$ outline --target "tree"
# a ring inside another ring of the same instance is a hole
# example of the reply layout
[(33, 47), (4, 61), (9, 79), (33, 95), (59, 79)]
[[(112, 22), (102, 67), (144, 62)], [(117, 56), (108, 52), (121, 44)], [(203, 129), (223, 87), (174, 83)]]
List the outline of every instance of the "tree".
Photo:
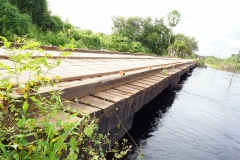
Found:
[(190, 55), (194, 53), (194, 52), (198, 50), (198, 43), (195, 38), (196, 37), (189, 37), (183, 34), (175, 34), (177, 35), (173, 35), (173, 42), (169, 47), (170, 50), (183, 53), (183, 54)]
[(114, 16), (113, 18), (112, 16), (113, 26), (112, 28), (115, 33), (117, 33), (116, 32), (131, 39), (132, 40), (136, 40), (141, 32), (141, 27), (143, 22), (143, 18), (139, 17), (131, 17), (127, 18), (120, 16)]
[(113, 18), (112, 16), (113, 23), (113, 27), (112, 27), (114, 34), (118, 34), (124, 37), (126, 37), (135, 42), (139, 42), (143, 44), (143, 46), (148, 48), (154, 53), (159, 54), (164, 52), (167, 48), (167, 37), (168, 29), (164, 24), (163, 18), (152, 20), (151, 17), (144, 18), (140, 17), (131, 17), (127, 18), (119, 16), (114, 16)]
[(143, 43), (143, 45), (151, 49), (154, 53), (159, 54), (164, 52), (167, 48), (167, 36), (168, 30), (166, 26), (164, 24), (163, 18), (159, 19), (155, 19), (154, 21), (150, 18), (145, 19), (145, 20), (143, 24), (141, 36), (140, 35), (139, 41)]
[(170, 45), (171, 36), (172, 36), (173, 27), (174, 27), (179, 23), (181, 16), (181, 14), (176, 10), (174, 10), (168, 14), (168, 20), (170, 28), (170, 30), (169, 37), (170, 35), (169, 39), (168, 46)]
[(62, 30), (64, 24), (60, 17), (51, 15), (51, 13), (48, 9), (48, 7), (47, 0), (9, 0), (13, 6), (17, 7), (19, 11), (19, 13), (24, 14), (25, 14), (31, 17), (31, 19), (32, 23), (37, 25), (43, 32), (50, 30), (54, 32), (58, 32)]

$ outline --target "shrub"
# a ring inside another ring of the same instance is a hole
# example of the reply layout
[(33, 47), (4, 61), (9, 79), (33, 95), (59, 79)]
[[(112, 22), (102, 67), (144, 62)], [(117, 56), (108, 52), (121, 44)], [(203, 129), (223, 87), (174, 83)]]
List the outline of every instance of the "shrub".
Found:
[(100, 40), (97, 36), (93, 35), (82, 34), (80, 35), (81, 39), (82, 42), (84, 42), (82, 43), (86, 45), (88, 49), (97, 49), (95, 50), (101, 49), (101, 45)]
[(196, 64), (197, 67), (201, 67), (201, 68), (205, 67), (205, 62), (201, 60), (198, 60)]
[(75, 45), (77, 49), (78, 48), (88, 49), (88, 48), (81, 39), (77, 41), (75, 41)]
[(12, 40), (12, 35), (11, 37), (10, 31), (13, 35), (13, 33), (17, 35), (25, 35), (29, 33), (29, 29), (32, 24), (31, 23), (31, 18), (30, 16), (26, 14), (22, 14), (18, 11), (17, 7), (13, 6), (9, 1), (4, 0), (0, 0), (0, 23), (0, 34), (3, 35)]
[(68, 40), (64, 34), (60, 34), (60, 33), (57, 34), (53, 32), (49, 31), (48, 31), (43, 38), (42, 41), (46, 43), (46, 44), (50, 44), (54, 46), (57, 46), (66, 44), (68, 41)]

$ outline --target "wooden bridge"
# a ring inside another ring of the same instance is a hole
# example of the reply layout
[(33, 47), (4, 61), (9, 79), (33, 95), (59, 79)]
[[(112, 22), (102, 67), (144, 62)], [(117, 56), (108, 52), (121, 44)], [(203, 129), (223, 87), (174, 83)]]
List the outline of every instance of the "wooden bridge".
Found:
[[(55, 85), (55, 89), (63, 91), (62, 98), (71, 101), (70, 106), (72, 109), (95, 116), (99, 119), (99, 128), (101, 133), (110, 133), (113, 142), (121, 138), (126, 132), (125, 128), (130, 130), (134, 115), (143, 105), (147, 103), (160, 93), (167, 88), (171, 88), (179, 82), (181, 76), (189, 72), (195, 65), (195, 60), (190, 60), (174, 58), (169, 58), (136, 54), (120, 53), (101, 51), (93, 51), (75, 50), (74, 54), (66, 58), (62, 59), (62, 62), (60, 66), (53, 69), (47, 73), (48, 77), (60, 76), (62, 80)], [(0, 48), (0, 63), (13, 65), (13, 62), (9, 60), (7, 55), (4, 50)], [(19, 76), (19, 83), (25, 83), (29, 80), (25, 77), (33, 76), (27, 72), (25, 72)], [(52, 122), (69, 116), (69, 114), (62, 111), (56, 117), (51, 119)], [(43, 95), (47, 95), (52, 89), (52, 87), (43, 87), (38, 91)], [(54, 61), (54, 58), (59, 56), (59, 51), (48, 51), (53, 55), (53, 59), (49, 59), (49, 62)], [(73, 122), (78, 120), (79, 117), (70, 117), (69, 121)], [(7, 73), (0, 69), (0, 72), (3, 74), (0, 79), (7, 76)], [(117, 128), (120, 120), (124, 127)], [(166, 74), (161, 73), (165, 68)], [(77, 97), (78, 103), (73, 100)], [(16, 84), (17, 82), (13, 80), (12, 83)], [(15, 94), (16, 97), (21, 95)]]

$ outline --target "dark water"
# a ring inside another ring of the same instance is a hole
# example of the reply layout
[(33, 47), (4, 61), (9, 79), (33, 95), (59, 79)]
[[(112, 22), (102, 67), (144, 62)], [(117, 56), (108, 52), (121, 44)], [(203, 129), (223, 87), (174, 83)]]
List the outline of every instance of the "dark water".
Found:
[[(240, 160), (240, 75), (236, 74), (232, 77), (232, 73), (215, 70), (210, 68), (206, 69), (200, 69), (196, 68), (193, 72), (192, 76), (182, 81), (184, 87), (179, 91), (165, 91), (141, 109), (135, 115), (133, 127), (130, 131), (130, 133), (137, 143), (142, 145), (144, 149), (144, 159), (149, 160)], [(135, 149), (133, 152), (127, 155), (126, 160), (136, 159), (137, 154)], [(232, 79), (231, 85), (230, 86), (231, 77)], [(127, 134), (124, 138), (128, 138)]]

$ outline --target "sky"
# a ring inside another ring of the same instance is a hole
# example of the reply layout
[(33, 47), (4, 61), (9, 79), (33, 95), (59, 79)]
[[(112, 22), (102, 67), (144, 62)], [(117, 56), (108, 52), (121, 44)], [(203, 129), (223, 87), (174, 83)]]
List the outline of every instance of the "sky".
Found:
[(47, 0), (49, 8), (53, 14), (60, 16), (64, 20), (68, 19), (68, 20), (72, 25), (77, 26), (83, 29), (89, 29), (95, 32), (102, 32), (107, 34), (111, 34), (112, 21), (111, 16), (126, 16), (124, 17), (136, 16), (156, 18), (163, 18), (164, 16), (167, 26), (167, 14), (173, 10), (178, 10), (181, 14), (181, 20), (177, 26), (173, 30), (174, 34), (181, 33), (191, 37), (195, 37), (198, 42), (199, 51), (195, 52), (198, 54), (208, 56), (212, 55), (218, 57), (224, 58), (239, 52), (240, 46), (240, 0)]

